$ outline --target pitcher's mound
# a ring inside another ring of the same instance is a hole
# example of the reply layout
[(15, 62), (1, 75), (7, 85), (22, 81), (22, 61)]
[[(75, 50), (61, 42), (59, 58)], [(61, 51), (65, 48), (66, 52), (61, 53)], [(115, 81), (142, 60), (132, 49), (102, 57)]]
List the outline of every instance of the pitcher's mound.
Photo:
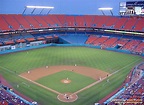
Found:
[(73, 102), (77, 100), (78, 98), (79, 97), (75, 94), (69, 93), (65, 93), (63, 94), (59, 94), (57, 97), (60, 101), (65, 102)]
[(63, 83), (68, 84), (72, 81), (68, 79), (64, 79), (60, 81)]

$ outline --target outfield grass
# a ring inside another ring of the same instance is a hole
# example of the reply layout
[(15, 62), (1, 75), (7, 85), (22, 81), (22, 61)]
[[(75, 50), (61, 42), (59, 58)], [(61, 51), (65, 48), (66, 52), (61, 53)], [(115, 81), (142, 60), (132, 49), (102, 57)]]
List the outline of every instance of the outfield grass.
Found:
[[(41, 84), (57, 91), (61, 93), (71, 92), (72, 93), (77, 91), (85, 87), (94, 82), (95, 82), (95, 80), (89, 77), (87, 77), (83, 75), (73, 72), (69, 71), (62, 71), (57, 73), (41, 78), (36, 81)], [(65, 84), (60, 81), (60, 80), (67, 79), (67, 78), (72, 81), (71, 82), (70, 84)]]
[[(96, 49), (92, 48), (78, 47), (47, 47), (49, 48), (44, 48), (15, 53), (3, 55), (0, 56), (0, 74), (2, 74), (9, 83), (16, 89), (22, 93), (36, 101), (37, 101), (42, 105), (93, 105), (94, 102), (96, 102), (120, 86), (124, 80), (127, 75), (134, 66), (143, 60), (143, 58), (139, 56), (132, 55), (114, 52)], [(119, 70), (121, 71), (108, 78), (110, 79), (110, 83), (109, 84), (105, 81), (94, 86), (78, 94), (79, 98), (76, 102), (70, 103), (64, 103), (57, 100), (57, 94), (51, 92), (47, 90), (37, 86), (23, 79), (18, 76), (19, 74), (34, 68), (41, 67), (48, 65), (50, 66), (53, 65), (74, 65), (74, 64), (91, 67), (106, 71), (111, 73)], [(20, 86), (19, 88), (15, 88), (18, 83)], [(21, 84), (23, 83), (27, 84), (27, 85)], [(29, 87), (27, 87), (28, 84)]]

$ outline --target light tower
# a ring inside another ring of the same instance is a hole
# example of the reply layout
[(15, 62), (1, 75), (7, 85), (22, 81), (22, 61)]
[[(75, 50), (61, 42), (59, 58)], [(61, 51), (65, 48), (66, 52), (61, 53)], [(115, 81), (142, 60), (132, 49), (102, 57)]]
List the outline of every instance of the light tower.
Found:
[(41, 9), (40, 13), (39, 14), (39, 15), (42, 14), (43, 10), (46, 9), (48, 10), (47, 14), (49, 14), (52, 9), (54, 9), (54, 7), (46, 6), (25, 6), (25, 8), (22, 14), (26, 14), (25, 13), (27, 9), (32, 9), (31, 13), (30, 14), (32, 15), (36, 9)]
[(105, 15), (104, 11), (110, 11), (110, 12), (113, 17), (113, 14), (112, 9), (114, 8), (99, 8), (97, 9), (101, 11), (103, 15)]

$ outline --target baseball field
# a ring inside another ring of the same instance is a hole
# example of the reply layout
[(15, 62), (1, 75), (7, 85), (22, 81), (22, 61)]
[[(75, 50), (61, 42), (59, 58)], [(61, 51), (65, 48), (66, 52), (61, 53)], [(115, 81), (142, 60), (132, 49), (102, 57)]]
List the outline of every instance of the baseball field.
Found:
[(26, 96), (36, 101), (41, 105), (92, 105), (96, 102), (103, 98), (116, 89), (123, 83), (128, 74), (132, 69), (135, 65), (143, 61), (144, 61), (141, 56), (132, 55), (103, 50), (93, 48), (81, 47), (46, 47), (48, 48), (43, 48), (14, 53), (2, 55), (0, 55), (0, 72), (3, 76), (9, 83), (14, 88)]

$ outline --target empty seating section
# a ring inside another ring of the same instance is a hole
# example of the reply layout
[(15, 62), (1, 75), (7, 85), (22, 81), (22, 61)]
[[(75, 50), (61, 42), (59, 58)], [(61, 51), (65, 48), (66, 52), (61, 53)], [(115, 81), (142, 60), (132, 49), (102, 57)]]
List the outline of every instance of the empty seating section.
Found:
[(30, 42), (35, 41), (35, 38), (30, 34), (22, 34), (22, 37), (25, 37), (23, 38)]
[(17, 39), (16, 42), (19, 43), (23, 43), (27, 41), (24, 39)]
[(58, 27), (92, 27), (99, 28), (114, 29), (132, 31), (139, 31), (144, 32), (144, 18), (142, 17), (124, 17), (108, 16), (90, 15), (53, 15), (45, 15), (39, 16), (34, 15), (30, 16), (26, 15), (22, 15), (18, 14), (18, 15), (13, 14), (3, 15), (4, 14), (0, 15), (0, 31), (18, 30), (26, 29), (41, 28)]
[(118, 45), (118, 44), (122, 46), (124, 46), (129, 40), (130, 39), (120, 38), (117, 42), (112, 45), (112, 47), (114, 47)]
[(67, 26), (66, 23), (66, 18), (65, 20), (66, 16), (64, 15), (57, 15), (57, 17), (59, 21), (61, 24), (61, 26), (64, 26), (62, 27)]
[(86, 42), (86, 44), (92, 44), (98, 37), (96, 35), (93, 35), (89, 36), (89, 37)]
[[(108, 16), (88, 15), (66, 15), (60, 14), (54, 15), (48, 14), (50, 15), (40, 15), (42, 16), (35, 15), (27, 16), (29, 15), (11, 14), (6, 15), (1, 13), (0, 18), (0, 31), (7, 31), (22, 30), (46, 28), (61, 27), (73, 27), (72, 31), (76, 30), (73, 28), (78, 27), (89, 27), (100, 28), (121, 30), (132, 31), (137, 31), (144, 32), (144, 18), (142, 17), (126, 17)], [(142, 53), (144, 52), (144, 43), (143, 39), (139, 38), (140, 39), (134, 38), (132, 40), (131, 36), (125, 36), (127, 37), (116, 35), (118, 36), (112, 35), (108, 35), (108, 36), (104, 34), (102, 35), (95, 35), (96, 33), (92, 34), (94, 35), (89, 35), (89, 37), (86, 35), (82, 35), (79, 33), (76, 35), (72, 34), (68, 35), (59, 35), (57, 36), (40, 34), (39, 32), (40, 35), (34, 36), (36, 35), (28, 34), (22, 34), (4, 35), (0, 36), (0, 46), (5, 45), (10, 45), (20, 43), (28, 43), (26, 42), (45, 40), (45, 41), (49, 40), (49, 41), (60, 37), (64, 39), (68, 39), (69, 44), (70, 43), (79, 44), (91, 44), (97, 46), (114, 47), (119, 49), (120, 48), (124, 50), (128, 50), (133, 52)]]
[(3, 15), (3, 16), (5, 20), (6, 22), (7, 20), (7, 22), (11, 28), (11, 29), (15, 30), (19, 30), (21, 28), (19, 23), (18, 22), (14, 17), (14, 15)]
[(14, 39), (9, 35), (4, 35), (6, 36), (1, 36), (0, 39), (0, 41), (4, 43), (5, 45), (9, 45), (14, 44)]
[(60, 38), (68, 42), (68, 43), (75, 44), (84, 44), (86, 41), (87, 40), (88, 36), (81, 34), (67, 34), (69, 35), (65, 35), (59, 36)]
[(12, 40), (9, 40), (4, 42), (6, 45), (12, 45), (16, 43)]
[(58, 25), (58, 27), (62, 26), (60, 22), (57, 17), (57, 15), (48, 15), (49, 18), (54, 22), (54, 26), (57, 27)]
[(24, 29), (31, 29), (32, 28), (28, 22), (24, 17), (25, 16), (20, 15), (16, 15), (14, 16), (16, 20), (20, 23), (20, 26)]
[(103, 46), (107, 47), (111, 47), (118, 39), (119, 38), (110, 38), (102, 44)]
[(103, 36), (99, 38), (93, 42), (94, 45), (99, 46), (103, 44), (109, 37), (105, 36)]
[(97, 16), (99, 17), (99, 21), (97, 23), (96, 27), (99, 28), (103, 28), (104, 27), (106, 22), (109, 21), (109, 16)]
[(76, 26), (77, 27), (85, 27), (86, 25), (85, 24), (84, 17), (82, 16), (75, 16)]
[(47, 28), (48, 26), (46, 22), (41, 18), (43, 17), (37, 16), (33, 16), (34, 18), (39, 24), (42, 28)]
[(144, 53), (144, 42), (141, 42), (137, 47), (135, 50), (135, 52), (140, 53)]
[(26, 42), (26, 41), (23, 36), (18, 34), (14, 34), (13, 36), (12, 34), (12, 39), (14, 39), (16, 43), (22, 43)]
[(99, 16), (94, 16), (93, 22), (92, 25), (94, 27), (98, 26), (97, 25), (97, 24), (100, 20)]
[(85, 20), (86, 27), (92, 27), (92, 25), (94, 17), (93, 15), (85, 15), (83, 16), (84, 18), (84, 22)]
[(0, 31), (7, 31), (11, 30), (9, 27), (8, 23), (6, 23), (6, 22), (2, 16), (4, 15), (0, 15)]
[(68, 27), (75, 27), (75, 22), (76, 24), (74, 16), (66, 16), (66, 23)]
[(55, 25), (54, 21), (48, 16), (42, 16), (42, 19), (47, 23), (48, 27), (54, 27)]
[(40, 24), (35, 20), (33, 16), (24, 16), (24, 17), (28, 22), (32, 28), (41, 28)]
[(117, 29), (121, 29), (125, 24), (128, 18), (124, 17), (120, 17), (116, 23), (115, 24), (114, 28)]
[(137, 31), (143, 31), (144, 33), (144, 18), (138, 18), (138, 20), (136, 24), (135, 25), (134, 30)]
[(54, 38), (50, 35), (45, 35), (44, 37), (47, 39), (51, 39)]
[(133, 17), (135, 18), (128, 18), (128, 19), (123, 28), (125, 30), (133, 30), (135, 23), (136, 25), (137, 19), (138, 18)]
[(137, 45), (142, 41), (139, 40), (130, 40), (125, 46), (124, 45), (122, 49), (130, 50), (131, 51), (135, 49)]
[(118, 21), (118, 17), (114, 17), (110, 16), (109, 19), (105, 24), (105, 28), (114, 28), (115, 23)]
[(41, 40), (45, 40), (45, 37), (41, 34), (32, 34), (32, 35), (36, 40), (40, 41)]
[(40, 40), (44, 40), (46, 39), (42, 36), (39, 36), (35, 38), (40, 41)]

